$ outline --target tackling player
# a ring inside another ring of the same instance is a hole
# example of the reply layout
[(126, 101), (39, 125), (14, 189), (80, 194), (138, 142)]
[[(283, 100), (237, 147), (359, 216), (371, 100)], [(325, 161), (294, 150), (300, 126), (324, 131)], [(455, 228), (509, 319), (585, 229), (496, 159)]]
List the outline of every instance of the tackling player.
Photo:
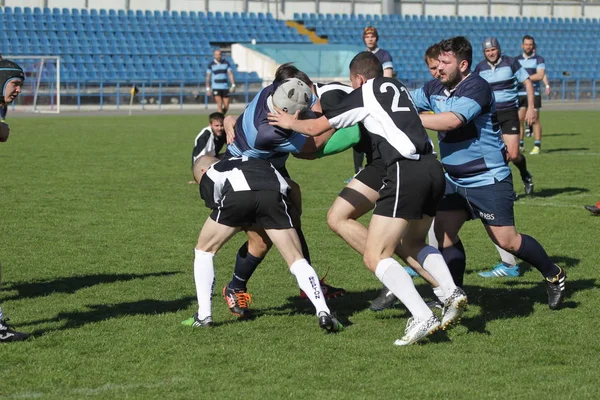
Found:
[[(332, 128), (341, 128), (362, 122), (379, 150), (385, 165), (386, 173), (384, 184), (380, 189), (373, 216), (369, 226), (365, 249), (364, 260), (368, 269), (403, 302), (413, 316), (408, 321), (404, 336), (395, 341), (394, 345), (403, 346), (421, 340), (440, 327), (447, 328), (459, 319), (466, 307), (467, 298), (463, 291), (456, 286), (439, 251), (424, 242), (443, 191), (444, 181), (442, 169), (433, 152), (433, 146), (422, 125), (406, 88), (396, 80), (384, 78), (381, 63), (372, 53), (364, 52), (354, 57), (350, 64), (350, 79), (355, 90), (334, 110), (317, 119), (307, 120), (298, 120), (287, 114), (269, 113), (270, 123), (312, 136), (318, 136)], [(441, 323), (417, 292), (409, 275), (392, 257), (400, 242), (408, 254), (419, 262), (434, 278), (439, 284), (444, 296), (446, 305)]]
[(421, 111), (432, 111), (436, 114), (419, 114), (424, 127), (438, 131), (439, 144), (442, 163), (446, 171), (446, 189), (435, 223), (436, 235), (443, 248), (442, 253), (457, 285), (462, 285), (466, 264), (466, 255), (458, 234), (463, 224), (468, 220), (478, 218), (482, 221), (491, 239), (500, 247), (532, 265), (542, 273), (547, 288), (548, 304), (551, 309), (558, 308), (564, 297), (566, 275), (564, 270), (553, 263), (542, 246), (533, 237), (518, 233), (515, 227), (513, 204), (514, 196), (511, 172), (506, 159), (506, 147), (501, 137), (501, 132), (497, 122), (494, 95), (487, 81), (475, 74), (471, 74), (472, 48), (470, 43), (465, 37), (455, 37), (441, 42), (441, 53), (439, 57), (440, 79), (427, 82), (424, 86), (413, 92), (414, 105)]
[(278, 249), (301, 288), (315, 307), (320, 327), (328, 332), (340, 332), (343, 327), (328, 308), (315, 271), (302, 255), (301, 244), (293, 224), (287, 195), (290, 188), (283, 177), (268, 161), (258, 158), (237, 157), (219, 161), (210, 155), (199, 158), (193, 172), (200, 185), (200, 194), (207, 207), (213, 210), (201, 230), (195, 250), (194, 273), (198, 303), (198, 312), (191, 318), (181, 323), (185, 325), (197, 327), (211, 326), (213, 323), (211, 302), (215, 275), (213, 259), (219, 249), (245, 226), (254, 226), (262, 228)]

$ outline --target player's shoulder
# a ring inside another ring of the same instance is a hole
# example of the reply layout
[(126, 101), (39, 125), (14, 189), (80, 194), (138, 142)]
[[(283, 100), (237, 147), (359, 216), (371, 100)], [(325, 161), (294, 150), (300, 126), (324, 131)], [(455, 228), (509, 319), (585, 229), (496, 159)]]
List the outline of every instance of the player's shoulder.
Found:
[(423, 90), (428, 96), (431, 95), (443, 93), (445, 89), (445, 87), (441, 82), (439, 79), (433, 79), (426, 82), (423, 87)]
[(492, 90), (488, 82), (488, 81), (476, 74), (472, 73), (460, 83), (456, 89), (456, 95), (462, 97), (477, 98), (481, 99), (487, 95), (492, 96)]
[(391, 53), (386, 50), (379, 48), (379, 51), (377, 52), (380, 52), (382, 58), (389, 59), (391, 60), (392, 58)]
[(545, 61), (543, 57), (541, 55), (535, 54), (535, 57), (538, 64), (542, 64), (546, 62)]
[(487, 62), (488, 61), (483, 60), (476, 65), (474, 71), (472, 72), (477, 73), (488, 69), (492, 69), (491, 68)]

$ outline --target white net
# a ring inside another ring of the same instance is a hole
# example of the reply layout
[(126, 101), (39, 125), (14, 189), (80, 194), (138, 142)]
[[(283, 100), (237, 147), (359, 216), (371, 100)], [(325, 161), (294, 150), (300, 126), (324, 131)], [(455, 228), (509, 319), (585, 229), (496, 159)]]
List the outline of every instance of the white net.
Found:
[(30, 111), (39, 112), (60, 113), (60, 57), (56, 56), (34, 56), (12, 55), (3, 55), (3, 58), (12, 60), (22, 67), (26, 76), (22, 91), (15, 103), (16, 107), (24, 107)]

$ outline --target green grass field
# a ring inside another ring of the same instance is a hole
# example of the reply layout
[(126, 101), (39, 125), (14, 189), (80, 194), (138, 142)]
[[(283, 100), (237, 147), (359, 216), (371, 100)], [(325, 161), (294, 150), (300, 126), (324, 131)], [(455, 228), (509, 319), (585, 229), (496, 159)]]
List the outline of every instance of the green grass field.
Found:
[[(258, 319), (246, 322), (235, 321), (218, 292), (231, 277), (235, 254), (245, 237), (238, 235), (215, 258), (217, 281), (213, 307), (216, 326), (211, 329), (193, 329), (179, 325), (197, 309), (192, 274), (193, 249), (201, 225), (208, 214), (190, 180), (189, 160), (194, 136), (206, 123), (205, 116), (175, 115), (169, 116), (12, 118), (10, 141), (0, 144), (0, 260), (4, 274), (0, 303), (16, 329), (34, 334), (28, 342), (0, 345), (0, 399), (79, 399), (83, 398), (182, 399), (246, 398), (251, 399), (311, 398), (320, 399), (497, 399), (597, 399), (600, 343), (598, 339), (600, 217), (592, 217), (582, 206), (600, 201), (600, 117), (598, 112), (543, 112), (544, 138), (542, 155), (527, 157), (536, 185), (535, 197), (521, 198), (515, 205), (517, 228), (537, 238), (568, 273), (566, 302), (561, 310), (549, 311), (540, 274), (527, 265), (521, 279), (485, 280), (476, 273), (498, 263), (497, 255), (479, 222), (468, 223), (461, 235), (469, 256), (465, 287), (471, 303), (462, 325), (417, 345), (398, 349), (391, 344), (403, 333), (407, 315), (402, 306), (376, 314), (366, 309), (381, 287), (356, 254), (326, 227), (326, 212), (353, 170), (349, 152), (317, 161), (290, 160), (288, 169), (304, 190), (304, 225), (316, 271), (323, 275), (329, 268), (328, 282), (348, 289), (347, 297), (330, 301), (330, 306), (352, 323), (341, 335), (324, 335), (309, 304), (299, 298), (295, 280), (275, 250), (266, 258), (249, 285)], [(424, 296), (431, 299), (431, 291), (420, 278), (415, 281)]]

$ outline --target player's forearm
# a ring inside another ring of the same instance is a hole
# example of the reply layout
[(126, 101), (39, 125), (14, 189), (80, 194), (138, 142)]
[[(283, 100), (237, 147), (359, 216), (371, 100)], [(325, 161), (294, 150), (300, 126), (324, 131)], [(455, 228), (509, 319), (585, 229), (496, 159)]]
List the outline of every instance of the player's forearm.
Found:
[(425, 128), (438, 131), (449, 131), (454, 130), (458, 128), (463, 125), (463, 121), (453, 112), (443, 112), (436, 114), (419, 114), (422, 123)]
[(389, 78), (393, 77), (393, 69), (391, 68), (386, 68), (385, 70), (384, 68), (383, 75), (385, 77), (389, 77)]
[(529, 109), (533, 109), (535, 108), (534, 101), (535, 97), (535, 93), (532, 82), (530, 80), (526, 80), (523, 84), (526, 90), (527, 96), (527, 101), (528, 107)]
[(536, 82), (542, 80), (544, 80), (543, 79), (545, 75), (545, 70), (539, 70), (535, 73), (530, 75), (529, 78), (532, 82)]
[(321, 117), (317, 119), (299, 120), (294, 120), (291, 124), (290, 128), (294, 131), (301, 133), (308, 136), (318, 136), (323, 134), (328, 130), (332, 128), (326, 117)]
[(205, 83), (206, 81), (206, 86), (207, 88), (210, 87), (210, 74), (207, 74), (206, 76)]

